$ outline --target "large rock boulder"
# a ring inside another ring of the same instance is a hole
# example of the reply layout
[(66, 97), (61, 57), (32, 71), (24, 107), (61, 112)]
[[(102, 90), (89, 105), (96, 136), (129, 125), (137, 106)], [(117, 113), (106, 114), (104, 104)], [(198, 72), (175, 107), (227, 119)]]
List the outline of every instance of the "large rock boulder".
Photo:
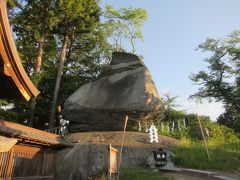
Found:
[(149, 121), (158, 118), (162, 113), (162, 106), (161, 99), (158, 94), (151, 75), (149, 71), (141, 60), (136, 56), (132, 54), (115, 52), (113, 55), (110, 65), (106, 67), (99, 79), (93, 82), (84, 85), (68, 98), (65, 103), (63, 113), (70, 122), (69, 130), (72, 132), (85, 131), (94, 131), (99, 130), (103, 131), (122, 130), (124, 122), (123, 121), (125, 116), (127, 115), (138, 121)]

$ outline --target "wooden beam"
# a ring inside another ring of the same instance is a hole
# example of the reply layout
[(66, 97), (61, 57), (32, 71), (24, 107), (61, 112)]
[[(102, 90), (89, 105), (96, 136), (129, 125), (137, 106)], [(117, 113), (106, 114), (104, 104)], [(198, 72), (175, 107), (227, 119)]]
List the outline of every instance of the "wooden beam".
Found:
[(0, 58), (4, 65), (3, 70), (4, 74), (11, 77), (17, 88), (17, 92), (15, 93), (21, 94), (26, 100), (30, 100), (31, 97), (35, 97), (40, 93), (38, 90), (31, 81), (28, 76), (23, 67), (15, 45), (14, 41), (10, 27), (7, 15), (6, 2), (6, 0), (1, 0), (0, 3), (0, 54)]

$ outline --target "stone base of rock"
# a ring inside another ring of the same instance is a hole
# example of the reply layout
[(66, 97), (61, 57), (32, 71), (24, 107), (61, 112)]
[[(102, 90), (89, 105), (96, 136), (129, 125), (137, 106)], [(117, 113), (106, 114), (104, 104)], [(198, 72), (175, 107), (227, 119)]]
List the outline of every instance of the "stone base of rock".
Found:
[(60, 180), (86, 180), (90, 177), (94, 177), (104, 175), (106, 175), (108, 171), (108, 146), (104, 145), (75, 145), (74, 147), (70, 149), (66, 149), (58, 153), (56, 158), (55, 175), (55, 179)]
[[(79, 144), (74, 146), (74, 147), (70, 149), (66, 149), (62, 151), (57, 154), (55, 172), (55, 178), (59, 180), (67, 180), (86, 179), (90, 177), (94, 177), (107, 176), (108, 172), (108, 166), (109, 150), (107, 145), (79, 145)], [(121, 166), (123, 168), (128, 168), (140, 166), (145, 166), (146, 158), (152, 153), (151, 149), (147, 148), (133, 147), (124, 147), (123, 150)], [(116, 148), (120, 151), (120, 146)]]
[[(89, 144), (103, 144), (107, 145), (111, 144), (114, 146), (120, 146), (122, 142), (123, 131), (110, 131), (102, 132), (96, 131), (94, 132), (90, 132), (74, 133), (68, 134), (64, 136), (64, 140), (69, 143), (75, 143), (84, 145)], [(154, 150), (154, 146), (157, 150), (157, 148), (171, 149), (171, 148), (179, 145), (179, 140), (167, 136), (159, 135), (159, 142), (158, 144), (154, 144), (150, 143), (150, 138), (148, 133), (140, 132), (138, 132), (126, 131), (125, 136), (124, 146), (127, 147), (133, 147), (146, 148)]]
[[(62, 180), (85, 179), (89, 177), (99, 176), (103, 175), (107, 175), (108, 170), (109, 144), (111, 144), (120, 152), (121, 141), (123, 132), (122, 131), (116, 132), (92, 132), (76, 133), (68, 134), (63, 138), (69, 143), (73, 143), (76, 145), (70, 149), (66, 149), (58, 153), (56, 158), (55, 179)], [(164, 147), (162, 148), (167, 149), (178, 145), (178, 140), (170, 137), (163, 136), (159, 136), (159, 144), (154, 145), (149, 142), (149, 133), (130, 132), (126, 132), (122, 156), (121, 168), (131, 168), (139, 166), (146, 166), (146, 160), (152, 153), (154, 146), (157, 148)]]

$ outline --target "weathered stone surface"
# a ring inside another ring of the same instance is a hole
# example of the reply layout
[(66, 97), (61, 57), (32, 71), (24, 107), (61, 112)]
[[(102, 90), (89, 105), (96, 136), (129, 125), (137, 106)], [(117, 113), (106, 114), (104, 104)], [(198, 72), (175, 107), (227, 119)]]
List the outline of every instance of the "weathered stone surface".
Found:
[(130, 117), (140, 121), (147, 121), (156, 119), (162, 112), (162, 104), (149, 71), (141, 60), (135, 55), (124, 53), (113, 53), (112, 62), (104, 71), (100, 79), (83, 86), (68, 98), (64, 105), (63, 113), (70, 122), (69, 130), (72, 132), (85, 131), (91, 131), (102, 130), (100, 131), (122, 130), (123, 122), (125, 115), (129, 115)]
[(103, 174), (107, 174), (108, 170), (108, 146), (104, 145), (75, 145), (74, 147), (70, 149), (66, 149), (57, 153), (55, 164), (55, 175), (54, 175), (56, 180), (87, 180), (89, 176), (90, 177), (97, 176)]
[[(65, 141), (70, 144), (74, 143), (85, 144), (103, 144), (107, 145), (111, 144), (114, 146), (121, 146), (122, 142), (123, 131), (110, 131), (102, 132), (104, 131), (100, 131), (96, 132), (86, 132), (74, 133), (68, 134), (64, 136), (64, 141)], [(150, 149), (158, 148), (171, 149), (179, 145), (179, 140), (175, 139), (171, 137), (160, 135), (158, 137), (159, 141), (160, 142), (156, 144), (150, 143), (150, 140), (149, 133), (142, 133), (138, 132), (126, 131), (125, 134), (124, 146), (133, 147), (145, 148)]]
[[(87, 145), (83, 145), (77, 144), (71, 149), (66, 149), (61, 151), (57, 153), (55, 164), (55, 179), (60, 180), (84, 180), (89, 178), (87, 177), (92, 177), (107, 174), (108, 170), (108, 164), (109, 152), (108, 145), (95, 145), (91, 144)], [(146, 159), (152, 153), (151, 149), (147, 148), (135, 147), (123, 147), (123, 150), (121, 166), (123, 168), (131, 168), (145, 165)], [(115, 146), (120, 153), (120, 147)]]
[[(67, 134), (63, 139), (69, 143), (73, 143), (76, 145), (72, 148), (63, 150), (57, 153), (55, 171), (56, 169), (55, 179), (59, 180), (63, 180), (85, 179), (90, 176), (94, 176), (107, 173), (108, 167), (109, 143), (115, 148), (118, 149), (118, 158), (122, 142), (122, 138), (123, 132), (87, 132)], [(154, 145), (154, 144), (149, 143), (149, 133), (126, 132), (122, 154), (121, 168), (131, 168), (141, 166), (145, 166), (147, 158), (152, 155), (152, 151), (157, 148), (171, 149), (179, 144), (179, 141), (173, 138), (165, 136), (159, 136), (159, 143)]]

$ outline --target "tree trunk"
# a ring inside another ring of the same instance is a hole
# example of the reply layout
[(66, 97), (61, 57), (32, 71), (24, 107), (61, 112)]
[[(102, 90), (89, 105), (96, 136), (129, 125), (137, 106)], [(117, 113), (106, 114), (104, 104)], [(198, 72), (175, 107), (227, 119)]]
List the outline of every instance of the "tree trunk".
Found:
[(57, 102), (59, 91), (61, 81), (64, 65), (65, 58), (66, 54), (68, 39), (68, 38), (65, 34), (63, 41), (63, 43), (60, 56), (58, 71), (57, 77), (54, 90), (54, 94), (53, 101), (52, 105), (50, 118), (49, 123), (49, 127), (52, 128), (55, 126), (56, 120), (56, 110)]
[[(35, 70), (34, 74), (36, 74), (40, 73), (41, 68), (42, 64), (42, 59), (44, 47), (45, 37), (45, 33), (43, 33), (40, 38), (39, 40), (38, 55), (37, 55), (35, 67), (34, 72)], [(34, 123), (34, 115), (36, 103), (36, 97), (34, 97), (31, 99), (30, 106), (30, 118), (28, 122), (28, 126), (31, 126), (32, 127)], [(37, 83), (36, 86), (38, 86)]]
[(42, 63), (43, 50), (45, 39), (45, 34), (44, 32), (40, 38), (39, 43), (38, 53), (36, 62), (35, 67), (35, 73), (39, 73), (41, 69)]
[(33, 127), (34, 121), (34, 115), (36, 104), (36, 97), (32, 97), (30, 103), (30, 119), (28, 121), (27, 125), (31, 127)]

